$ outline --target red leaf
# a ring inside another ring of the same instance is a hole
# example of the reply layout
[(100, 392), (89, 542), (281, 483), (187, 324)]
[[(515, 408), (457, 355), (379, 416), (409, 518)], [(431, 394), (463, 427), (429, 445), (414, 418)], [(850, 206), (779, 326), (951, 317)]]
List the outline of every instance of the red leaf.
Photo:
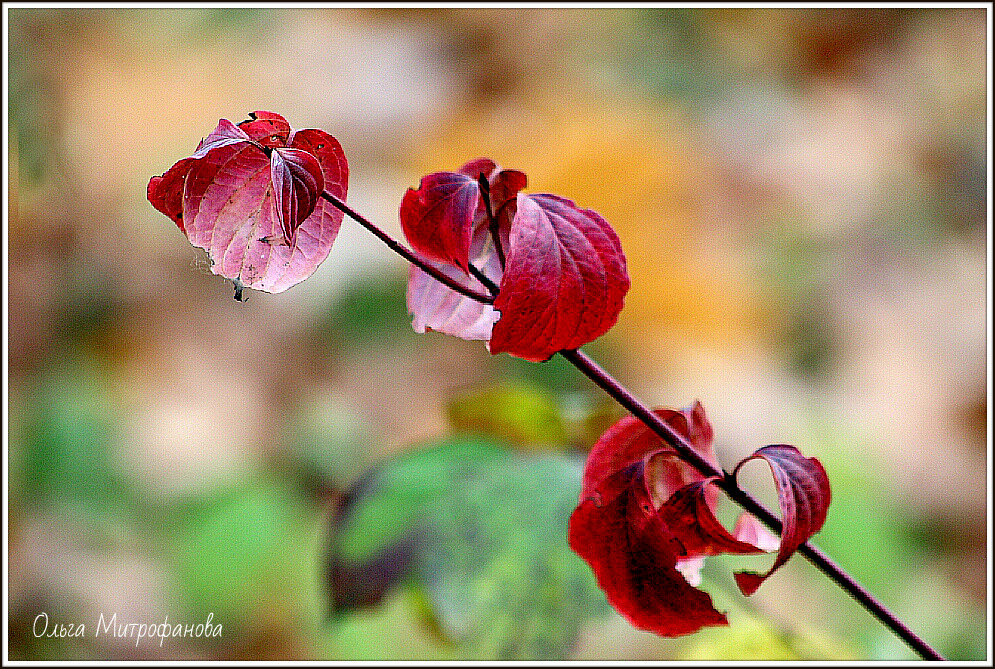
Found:
[[(500, 316), (492, 305), (483, 304), (454, 291), (412, 265), (409, 271), (407, 306), (413, 317), (412, 325), (416, 332), (438, 331), (468, 340), (490, 340), (494, 324)], [(500, 282), (503, 271), (489, 231), (488, 218), (478, 186), (476, 200), (468, 229), (473, 232), (467, 254), (469, 261), (496, 284)], [(488, 180), (492, 203), (506, 204), (527, 183), (524, 173), (514, 170), (503, 170), (491, 159), (481, 158), (469, 162), (459, 168), (458, 174), (448, 173), (452, 178), (473, 179), (475, 183), (481, 174)], [(424, 259), (464, 286), (486, 293), (486, 287), (468, 273), (465, 267), (453, 262), (442, 262)], [(402, 226), (407, 223), (418, 229), (405, 232), (408, 238), (418, 250), (416, 240), (423, 231), (419, 226), (428, 220), (415, 217), (417, 191), (409, 190), (405, 197), (409, 205), (402, 204), (401, 216)], [(508, 249), (508, 236), (511, 218), (499, 217), (502, 246)], [(433, 236), (431, 229), (427, 227), (424, 232), (431, 245)], [(461, 240), (456, 247), (461, 254), (463, 247)], [(505, 214), (510, 207), (504, 207)]]
[(314, 210), (324, 186), (324, 180), (320, 165), (314, 156), (302, 149), (274, 148), (271, 154), (271, 174), (277, 211), (286, 243), (290, 246), (294, 245), (296, 229)]
[(636, 627), (669, 637), (692, 633), (706, 625), (727, 625), (726, 616), (714, 609), (709, 594), (693, 587), (677, 569), (679, 543), (653, 510), (641, 475), (636, 475), (611, 501), (599, 504), (593, 499), (583, 500), (570, 517), (568, 529), (569, 546), (590, 565), (610, 604)]
[(526, 185), (525, 173), (514, 170), (503, 170), (491, 159), (481, 158), (466, 163), (456, 172), (438, 172), (422, 177), (418, 190), (408, 189), (403, 198), (400, 209), (400, 218), (404, 234), (416, 251), (432, 260), (453, 264), (467, 273), (471, 245), (478, 227), (488, 222), (478, 180), (481, 174), (488, 180), (492, 206), (495, 212)]
[(700, 557), (725, 553), (744, 554), (752, 554), (766, 551), (766, 549), (744, 541), (739, 537), (731, 535), (716, 518), (713, 511), (714, 505), (713, 499), (706, 495), (706, 488), (714, 484), (717, 478), (711, 478), (691, 483), (678, 490), (659, 508), (658, 512), (663, 521), (680, 542), (684, 549), (684, 554), (690, 557)]
[(147, 196), (150, 202), (155, 208), (169, 217), (185, 232), (182, 214), (183, 204), (183, 183), (191, 164), (216, 149), (248, 141), (250, 137), (229, 121), (222, 118), (215, 130), (201, 141), (193, 155), (178, 162), (163, 175), (151, 177), (147, 190)]
[[(641, 421), (631, 415), (621, 419), (606, 431), (593, 446), (586, 462), (583, 477), (582, 498), (593, 497), (605, 503), (609, 500), (604, 497), (618, 494), (611, 482), (612, 477), (638, 463), (647, 468), (648, 489), (657, 507), (678, 490), (688, 484), (705, 478), (694, 468), (676, 457), (666, 457), (676, 452)], [(712, 443), (713, 431), (700, 402), (696, 402), (692, 407), (678, 411), (664, 408), (654, 410), (655, 414), (686, 439), (701, 456), (718, 467)]]
[[(457, 172), (478, 180), (481, 174), (487, 179), (489, 186), (489, 197), (493, 213), (499, 221), (503, 234), (507, 234), (507, 228), (510, 224), (514, 213), (507, 205), (515, 200), (516, 194), (527, 186), (527, 177), (523, 171), (503, 169), (489, 158), (479, 158), (464, 164)], [(477, 226), (487, 222), (487, 214), (482, 197), (475, 218), (474, 225)]]
[(617, 236), (605, 220), (595, 212), (578, 208), (571, 200), (548, 194), (531, 195), (517, 194), (517, 209), (510, 231), (510, 250), (495, 307), (502, 315), (494, 328), (489, 348), (492, 353), (506, 352), (530, 361), (544, 361), (560, 350), (578, 348), (605, 333), (616, 321), (629, 285), (625, 259)]
[(795, 447), (786, 445), (774, 445), (761, 448), (738, 464), (733, 472), (734, 477), (746, 462), (759, 458), (767, 462), (773, 474), (778, 494), (783, 526), (778, 554), (771, 568), (764, 574), (741, 572), (735, 574), (736, 582), (745, 595), (752, 595), (767, 577), (787, 561), (799, 546), (821, 529), (826, 517), (831, 498), (830, 485), (824, 468), (817, 459), (804, 457)]
[[(259, 290), (278, 293), (310, 276), (328, 254), (344, 214), (318, 197), (321, 188), (344, 200), (348, 179), (348, 167), (339, 142), (319, 129), (292, 131), (281, 116), (267, 112), (255, 112), (254, 119), (235, 126), (226, 120), (220, 121), (217, 129), (200, 143), (195, 154), (176, 163), (164, 176), (151, 178), (147, 194), (151, 204), (174, 220), (193, 245), (206, 249), (212, 262), (212, 272)], [(278, 141), (285, 142), (271, 152), (276, 158), (268, 157), (263, 147)], [(280, 186), (274, 189), (274, 176)]]
[(480, 189), (476, 179), (467, 175), (449, 172), (438, 172), (422, 177), (418, 190), (408, 189), (403, 198), (400, 209), (400, 218), (404, 234), (415, 250), (431, 259), (455, 265), (468, 272), (469, 249), (473, 233), (474, 216), (478, 207)]

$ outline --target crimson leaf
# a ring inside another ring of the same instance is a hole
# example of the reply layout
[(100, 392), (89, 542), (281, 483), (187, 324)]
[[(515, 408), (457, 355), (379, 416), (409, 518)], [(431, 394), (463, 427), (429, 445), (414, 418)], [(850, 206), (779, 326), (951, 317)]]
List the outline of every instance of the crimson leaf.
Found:
[(150, 202), (154, 207), (169, 217), (185, 232), (182, 213), (183, 209), (183, 199), (184, 181), (191, 165), (196, 161), (205, 157), (212, 151), (226, 146), (240, 144), (249, 139), (245, 132), (226, 119), (222, 119), (215, 130), (201, 141), (193, 155), (178, 162), (161, 176), (153, 176), (148, 184), (147, 195)]
[(832, 496), (827, 475), (823, 466), (816, 458), (805, 458), (795, 447), (787, 445), (771, 445), (759, 449), (753, 454), (739, 462), (733, 472), (734, 477), (745, 463), (754, 459), (762, 459), (770, 466), (777, 489), (783, 524), (780, 547), (774, 563), (766, 573), (739, 572), (735, 574), (736, 583), (745, 595), (752, 595), (767, 577), (787, 561), (799, 546), (822, 528)]
[(423, 177), (417, 190), (408, 189), (402, 200), (400, 218), (405, 236), (417, 251), (432, 259), (453, 264), (468, 272), (468, 253), (473, 230), (473, 220), (479, 198), (479, 186), (476, 179), (462, 174), (447, 172), (438, 172)]
[(725, 615), (715, 609), (708, 594), (693, 587), (677, 569), (679, 543), (652, 508), (642, 477), (636, 474), (630, 486), (625, 488), (609, 502), (599, 503), (591, 498), (583, 500), (570, 517), (568, 529), (568, 543), (591, 567), (610, 604), (636, 627), (669, 637), (693, 633), (705, 626), (728, 624)]
[[(726, 624), (726, 617), (713, 608), (709, 595), (696, 589), (703, 556), (725, 553), (755, 553), (763, 550), (745, 540), (739, 525), (732, 536), (716, 520), (712, 509), (717, 501), (712, 478), (706, 477), (678, 457), (675, 451), (639, 420), (630, 416), (617, 421), (594, 445), (585, 465), (580, 503), (572, 515), (568, 530), (569, 546), (589, 563), (610, 603), (635, 626), (669, 637), (694, 632), (706, 625)], [(716, 463), (712, 445), (713, 431), (699, 402), (683, 411), (659, 409), (654, 412), (685, 438), (704, 459)], [(743, 523), (744, 530), (753, 527)]]
[(250, 119), (239, 123), (239, 127), (251, 138), (263, 146), (272, 148), (277, 147), (287, 146), (292, 131), (291, 127), (284, 117), (276, 113), (263, 111), (250, 112)]
[(754, 554), (766, 550), (750, 542), (742, 540), (747, 526), (741, 519), (734, 534), (730, 534), (715, 517), (712, 508), (714, 504), (706, 494), (708, 487), (715, 484), (717, 477), (693, 482), (675, 492), (659, 510), (660, 516), (681, 543), (686, 554), (697, 557), (726, 553), (743, 554)]
[(465, 273), (469, 272), (470, 249), (476, 228), (486, 220), (478, 177), (482, 175), (488, 182), (494, 208), (499, 207), (526, 185), (525, 175), (519, 171), (501, 169), (490, 159), (482, 158), (468, 162), (456, 172), (437, 172), (422, 177), (418, 189), (408, 189), (403, 198), (400, 209), (400, 218), (404, 234), (416, 251), (430, 259), (455, 265)]
[(568, 199), (548, 194), (525, 195), (518, 193), (517, 208), (509, 234), (510, 248), (495, 307), (501, 314), (500, 320), (495, 324), (489, 346), (491, 353), (506, 352), (530, 361), (544, 361), (560, 350), (578, 348), (605, 333), (616, 321), (630, 284), (624, 255), (617, 236), (607, 222), (595, 211), (581, 209)]
[[(658, 507), (675, 492), (687, 484), (704, 478), (696, 469), (675, 457), (653, 457), (676, 453), (661, 438), (636, 417), (629, 415), (616, 422), (594, 444), (586, 461), (583, 478), (582, 498), (593, 497), (607, 503), (606, 496), (617, 494), (613, 484), (617, 475), (638, 464), (649, 467), (650, 491)], [(701, 456), (718, 467), (712, 443), (714, 432), (699, 401), (690, 408), (679, 411), (665, 408), (654, 409), (654, 413), (682, 435)]]

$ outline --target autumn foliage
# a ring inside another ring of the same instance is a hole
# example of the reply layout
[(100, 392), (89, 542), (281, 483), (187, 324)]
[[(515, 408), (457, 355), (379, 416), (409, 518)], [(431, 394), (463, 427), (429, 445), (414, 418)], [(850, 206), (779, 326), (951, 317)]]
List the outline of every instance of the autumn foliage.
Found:
[[(744, 554), (761, 553), (777, 547), (777, 541), (749, 514), (743, 513), (730, 534), (714, 516), (718, 500), (717, 478), (702, 475), (638, 419), (627, 416), (606, 431), (593, 447), (585, 466), (580, 504), (570, 518), (568, 537), (571, 547), (589, 563), (612, 605), (636, 627), (670, 637), (694, 632), (704, 626), (726, 624), (726, 617), (714, 608), (708, 595), (695, 587), (700, 581), (700, 571), (704, 557), (725, 553)], [(737, 573), (736, 580), (744, 594), (752, 594), (767, 576), (785, 562), (801, 543), (822, 527), (830, 500), (830, 487), (824, 470), (817, 460), (804, 457), (792, 446), (767, 446), (743, 461), (763, 457), (773, 469), (785, 526), (777, 559), (767, 574)], [(659, 408), (655, 413), (685, 438), (700, 456), (717, 467), (713, 446), (713, 431), (699, 402), (691, 408), (680, 411)]]
[[(453, 171), (430, 173), (402, 196), (399, 212), (402, 229), (413, 250), (406, 300), (417, 332), (437, 331), (465, 339), (485, 341), (492, 355), (503, 352), (537, 363), (592, 342), (615, 325), (630, 285), (625, 257), (617, 234), (601, 215), (557, 194), (526, 194), (527, 175), (480, 157)], [(593, 446), (585, 466), (579, 503), (569, 520), (568, 545), (590, 565), (609, 602), (635, 626), (665, 636), (688, 634), (708, 625), (727, 624), (699, 585), (702, 560), (721, 553), (751, 554), (779, 550), (772, 566), (765, 574), (737, 573), (736, 580), (744, 594), (751, 594), (824, 524), (831, 495), (823, 465), (788, 445), (764, 446), (735, 467), (732, 478), (746, 461), (762, 458), (773, 472), (783, 519), (780, 541), (745, 512), (730, 533), (715, 517), (721, 479), (701, 473), (639, 419), (628, 416), (607, 430)], [(173, 220), (193, 245), (207, 250), (214, 272), (242, 286), (277, 294), (309, 277), (328, 254), (342, 222), (348, 179), (348, 163), (336, 138), (318, 129), (293, 130), (281, 115), (259, 111), (237, 125), (223, 119), (191, 154), (148, 182), (150, 204)], [(656, 409), (656, 413), (717, 471), (722, 471), (713, 450), (713, 430), (700, 403), (684, 410)], [(475, 299), (453, 288), (469, 288), (491, 299)]]

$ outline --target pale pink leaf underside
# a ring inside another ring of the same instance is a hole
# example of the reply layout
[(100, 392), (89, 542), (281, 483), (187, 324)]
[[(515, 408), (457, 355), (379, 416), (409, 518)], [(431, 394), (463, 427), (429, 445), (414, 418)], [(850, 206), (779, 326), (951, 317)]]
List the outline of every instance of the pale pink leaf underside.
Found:
[[(407, 296), (407, 307), (413, 317), (412, 326), (417, 333), (436, 331), (469, 340), (490, 340), (493, 325), (500, 316), (492, 306), (461, 295), (412, 265), (410, 269)], [(492, 243), (485, 236), (481, 249), (473, 258), (473, 263), (487, 276), (496, 282), (500, 280), (501, 272), (500, 263)], [(425, 260), (460, 284), (484, 293), (486, 289), (478, 280), (465, 274), (453, 265)]]

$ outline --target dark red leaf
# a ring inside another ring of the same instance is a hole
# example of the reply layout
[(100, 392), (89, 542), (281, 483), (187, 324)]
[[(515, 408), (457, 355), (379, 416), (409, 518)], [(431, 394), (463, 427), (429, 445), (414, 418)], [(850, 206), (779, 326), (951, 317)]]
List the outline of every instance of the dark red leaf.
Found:
[(599, 585), (605, 592), (610, 604), (636, 627), (669, 637), (693, 633), (705, 626), (728, 624), (725, 615), (715, 610), (708, 594), (693, 587), (677, 568), (680, 545), (653, 509), (641, 475), (636, 474), (611, 501), (604, 501), (600, 504), (593, 499), (584, 499), (571, 515), (568, 528), (568, 544), (591, 566)]
[[(277, 293), (307, 278), (326, 257), (337, 234), (344, 213), (319, 198), (319, 174), (323, 189), (343, 200), (348, 185), (348, 166), (340, 145), (328, 134), (314, 128), (293, 132), (280, 115), (258, 111), (238, 127), (223, 119), (216, 130), (201, 142), (195, 154), (176, 163), (167, 173), (149, 180), (148, 197), (152, 205), (174, 220), (192, 244), (208, 251), (214, 273), (236, 281), (242, 286)], [(262, 145), (270, 146), (279, 140), (285, 143), (272, 151), (276, 161), (267, 156)], [(286, 221), (292, 221), (290, 228), (292, 244), (288, 244)], [(281, 187), (274, 189), (274, 175)]]
[(405, 236), (417, 252), (431, 259), (455, 265), (468, 273), (469, 249), (473, 235), (474, 219), (479, 205), (480, 189), (476, 178), (462, 174), (450, 172), (438, 172), (422, 177), (418, 190), (408, 189), (403, 198), (400, 209), (400, 219)]
[(324, 180), (320, 164), (313, 155), (301, 149), (283, 148), (274, 148), (271, 154), (271, 174), (277, 211), (286, 243), (290, 246), (294, 245), (296, 229), (314, 211), (324, 186)]
[[(586, 462), (583, 476), (582, 499), (592, 497), (606, 503), (618, 491), (611, 485), (612, 477), (638, 463), (647, 469), (648, 488), (657, 507), (678, 490), (688, 484), (705, 478), (694, 468), (673, 455), (675, 451), (641, 421), (632, 415), (619, 420), (602, 435), (592, 448)], [(653, 410), (656, 414), (687, 440), (702, 457), (718, 467), (712, 442), (713, 430), (699, 401), (691, 407), (680, 411), (664, 408)]]
[(502, 315), (495, 325), (489, 347), (492, 354), (506, 352), (530, 361), (544, 361), (560, 350), (577, 348), (602, 335), (616, 322), (629, 286), (625, 257), (617, 236), (605, 220), (596, 212), (579, 208), (570, 200), (549, 194), (527, 195), (517, 195), (517, 208), (509, 235), (510, 241), (506, 265), (495, 307)]
[[(480, 158), (466, 163), (455, 172), (437, 172), (423, 177), (417, 190), (409, 189), (404, 195), (400, 209), (400, 220), (406, 237), (417, 252), (432, 260), (457, 266), (465, 273), (469, 272), (468, 263), (471, 257), (471, 247), (481, 226), (486, 227), (488, 220), (478, 179), (482, 174), (487, 181), (494, 213), (526, 185), (526, 177), (521, 171), (501, 169), (492, 159)], [(511, 222), (507, 217), (505, 225)]]
[[(468, 162), (456, 171), (477, 180), (483, 174), (489, 184), (489, 198), (491, 203), (492, 211), (499, 220), (502, 228), (509, 227), (514, 214), (513, 207), (505, 206), (511, 201), (513, 202), (518, 192), (525, 188), (527, 184), (527, 178), (524, 172), (517, 170), (511, 170), (503, 169), (492, 160), (488, 158), (480, 158)], [(482, 198), (474, 222), (475, 226), (486, 222), (486, 212)]]
[(777, 489), (783, 524), (780, 547), (776, 558), (770, 569), (762, 575), (750, 572), (735, 573), (736, 582), (745, 595), (752, 595), (766, 578), (787, 561), (797, 548), (820, 529), (825, 521), (831, 498), (830, 485), (824, 468), (816, 458), (805, 458), (795, 447), (787, 445), (770, 445), (762, 448), (740, 462), (733, 471), (734, 476), (745, 463), (754, 459), (763, 459), (771, 468)]

